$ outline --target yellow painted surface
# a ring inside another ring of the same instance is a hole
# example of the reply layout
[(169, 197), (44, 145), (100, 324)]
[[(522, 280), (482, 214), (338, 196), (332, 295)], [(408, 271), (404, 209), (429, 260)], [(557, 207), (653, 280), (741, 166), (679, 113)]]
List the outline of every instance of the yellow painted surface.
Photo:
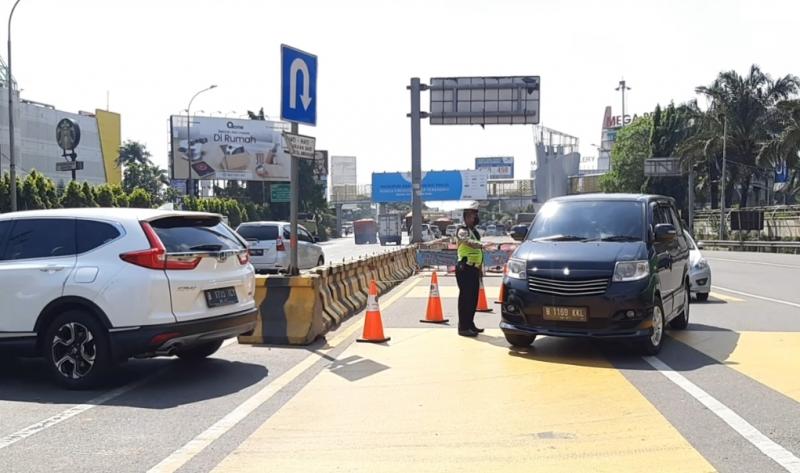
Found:
[(543, 337), (529, 352), (510, 351), (498, 330), (489, 331), (478, 340), (459, 337), (452, 331), (436, 329), (392, 329), (389, 345), (354, 344), (271, 417), (217, 467), (216, 472), (460, 472), (642, 472), (702, 472), (714, 469), (639, 392), (590, 345)]
[[(459, 291), (457, 286), (443, 286), (439, 285), (439, 293), (441, 298), (458, 298)], [(429, 298), (430, 286), (426, 285), (416, 287), (409, 293), (407, 297), (416, 298)], [(497, 299), (499, 295), (499, 286), (490, 286), (485, 288), (486, 297), (491, 301)]]
[(117, 163), (117, 159), (119, 155), (119, 149), (121, 145), (121, 118), (119, 114), (98, 109), (95, 112), (97, 123), (98, 131), (107, 183), (120, 185), (122, 181), (122, 172)]
[(690, 331), (672, 332), (673, 337), (731, 368), (800, 403), (800, 332), (742, 332)]
[(727, 302), (744, 302), (746, 300), (722, 293), (711, 291), (709, 296), (714, 299), (718, 299)]

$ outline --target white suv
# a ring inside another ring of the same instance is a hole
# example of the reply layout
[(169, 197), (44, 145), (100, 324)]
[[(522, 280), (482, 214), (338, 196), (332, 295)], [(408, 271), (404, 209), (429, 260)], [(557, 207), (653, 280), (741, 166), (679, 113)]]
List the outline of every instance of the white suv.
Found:
[(218, 350), (224, 339), (253, 331), (257, 313), (254, 297), (254, 270), (249, 261), (245, 243), (214, 214), (143, 209), (113, 209), (97, 208), (48, 210), (0, 214), (0, 298), (4, 307), (0, 313), (0, 347), (22, 356), (44, 356), (57, 382), (71, 388), (93, 387), (117, 362), (133, 356), (142, 357), (172, 355), (194, 360), (205, 358)]

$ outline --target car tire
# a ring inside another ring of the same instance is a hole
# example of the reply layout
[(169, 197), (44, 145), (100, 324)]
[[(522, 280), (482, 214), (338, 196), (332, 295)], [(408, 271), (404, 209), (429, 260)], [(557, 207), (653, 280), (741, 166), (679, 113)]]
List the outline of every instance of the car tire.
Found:
[(325, 263), (323, 255), (318, 258), (317, 265), (315, 266), (319, 267), (320, 266), (324, 266)]
[(660, 299), (656, 299), (651, 318), (654, 326), (650, 329), (650, 333), (639, 341), (639, 347), (641, 352), (645, 355), (654, 355), (658, 354), (663, 343), (664, 333), (664, 315), (662, 303)]
[(207, 358), (219, 350), (223, 343), (223, 340), (215, 340), (217, 341), (212, 341), (193, 346), (175, 353), (181, 360), (190, 362), (199, 361)]
[(114, 364), (112, 357), (107, 331), (95, 317), (81, 310), (69, 310), (55, 317), (48, 326), (41, 342), (42, 353), (54, 381), (69, 389), (80, 390), (95, 387), (104, 379)]
[(523, 348), (529, 347), (534, 341), (537, 335), (527, 335), (506, 333), (504, 335), (508, 343), (514, 347)]
[(707, 301), (709, 297), (709, 293), (697, 293), (696, 296), (697, 300), (703, 302)]
[(685, 330), (688, 326), (689, 322), (690, 302), (690, 291), (688, 283), (685, 287), (684, 300), (684, 306), (682, 312), (676, 317), (670, 321), (670, 328), (678, 330)]

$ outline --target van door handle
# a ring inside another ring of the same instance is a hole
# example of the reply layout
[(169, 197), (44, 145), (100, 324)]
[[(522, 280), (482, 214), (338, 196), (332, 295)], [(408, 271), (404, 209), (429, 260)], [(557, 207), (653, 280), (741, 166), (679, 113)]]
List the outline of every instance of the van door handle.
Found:
[(43, 272), (52, 273), (61, 271), (65, 269), (65, 266), (50, 265), (48, 266), (40, 267), (39, 270)]

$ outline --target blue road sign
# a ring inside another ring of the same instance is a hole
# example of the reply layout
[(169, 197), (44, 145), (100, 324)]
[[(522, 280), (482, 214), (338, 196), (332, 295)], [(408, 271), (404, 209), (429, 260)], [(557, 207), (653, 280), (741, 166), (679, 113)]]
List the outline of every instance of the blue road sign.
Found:
[(784, 183), (788, 182), (789, 178), (788, 163), (784, 159), (775, 169), (775, 178), (774, 183)]
[(282, 79), (281, 92), (281, 119), (286, 121), (316, 126), (317, 94), (317, 56), (308, 53), (285, 45), (281, 45), (281, 75)]
[[(426, 201), (483, 200), (487, 198), (487, 187), (488, 171), (457, 170), (455, 171), (431, 171), (423, 173), (422, 182), (422, 198)], [(390, 202), (410, 202), (412, 197), (411, 189), (412, 189), (410, 173), (389, 172), (389, 173), (372, 173), (372, 201), (381, 203)]]

